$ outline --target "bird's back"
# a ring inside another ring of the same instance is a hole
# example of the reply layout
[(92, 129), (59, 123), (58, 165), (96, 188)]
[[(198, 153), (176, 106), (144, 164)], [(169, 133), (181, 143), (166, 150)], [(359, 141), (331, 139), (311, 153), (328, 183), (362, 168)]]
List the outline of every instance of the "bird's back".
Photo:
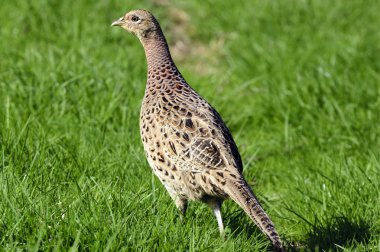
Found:
[(161, 166), (175, 165), (175, 169), (182, 172), (203, 173), (221, 170), (231, 170), (233, 177), (242, 172), (242, 161), (235, 143), (227, 127), (215, 109), (189, 86), (174, 65), (170, 62), (160, 64), (155, 68), (149, 70), (146, 90), (141, 111), (141, 133), (146, 153), (154, 170)]

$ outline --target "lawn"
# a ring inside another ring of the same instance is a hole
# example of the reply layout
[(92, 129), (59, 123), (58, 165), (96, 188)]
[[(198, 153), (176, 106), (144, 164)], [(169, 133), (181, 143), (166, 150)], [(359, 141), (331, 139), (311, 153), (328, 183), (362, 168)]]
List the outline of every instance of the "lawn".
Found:
[(62, 251), (262, 251), (273, 249), (267, 239), (232, 201), (225, 202), (222, 209), (226, 231), (225, 239), (220, 238), (216, 220), (207, 206), (196, 202), (190, 204), (186, 218), (181, 222), (177, 211), (165, 189), (151, 171), (145, 157), (139, 135), (139, 111), (145, 87), (146, 69), (145, 54), (138, 40), (119, 28), (110, 27), (110, 23), (129, 10), (138, 8), (149, 9), (160, 21), (178, 67), (189, 83), (219, 111), (233, 134), (243, 159), (245, 176), (275, 224), (288, 250), (317, 251), (380, 251), (380, 23), (380, 3), (374, 0), (330, 1), (323, 0), (255, 1), (175, 1), (166, 0), (144, 1), (73, 1), (46, 0), (26, 1), (2, 1), (0, 10), (0, 250)]

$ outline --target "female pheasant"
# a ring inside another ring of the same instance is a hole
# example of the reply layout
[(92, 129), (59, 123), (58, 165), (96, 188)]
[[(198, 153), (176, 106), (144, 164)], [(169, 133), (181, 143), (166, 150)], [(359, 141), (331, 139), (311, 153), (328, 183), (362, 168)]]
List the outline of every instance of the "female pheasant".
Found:
[(212, 208), (217, 219), (220, 232), (224, 231), (220, 209), (223, 201), (228, 198), (232, 198), (249, 216), (256, 224), (269, 238), (277, 249), (282, 249), (282, 243), (273, 223), (263, 209), (242, 174), (243, 165), (236, 145), (228, 129), (218, 113), (211, 105), (187, 84), (173, 61), (165, 38), (158, 22), (152, 14), (144, 10), (135, 10), (127, 13), (111, 25), (120, 26), (138, 37), (144, 48), (146, 55), (148, 67), (148, 74), (146, 88), (140, 115), (140, 131), (147, 159), (153, 171), (166, 188), (178, 208), (184, 216), (186, 211), (188, 200), (196, 200), (206, 203)]

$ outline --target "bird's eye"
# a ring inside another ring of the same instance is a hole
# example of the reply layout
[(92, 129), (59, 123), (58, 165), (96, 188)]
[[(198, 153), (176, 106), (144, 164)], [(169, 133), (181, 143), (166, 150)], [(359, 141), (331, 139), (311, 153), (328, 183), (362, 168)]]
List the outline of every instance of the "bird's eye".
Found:
[(135, 16), (132, 16), (131, 19), (133, 22), (138, 22), (140, 20), (139, 17)]

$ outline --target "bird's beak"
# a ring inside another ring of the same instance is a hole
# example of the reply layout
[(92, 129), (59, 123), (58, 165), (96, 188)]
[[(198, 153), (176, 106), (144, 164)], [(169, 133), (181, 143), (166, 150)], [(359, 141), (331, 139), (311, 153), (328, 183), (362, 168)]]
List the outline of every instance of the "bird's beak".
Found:
[(125, 17), (122, 17), (112, 23), (111, 26), (121, 26), (125, 23), (124, 18)]

